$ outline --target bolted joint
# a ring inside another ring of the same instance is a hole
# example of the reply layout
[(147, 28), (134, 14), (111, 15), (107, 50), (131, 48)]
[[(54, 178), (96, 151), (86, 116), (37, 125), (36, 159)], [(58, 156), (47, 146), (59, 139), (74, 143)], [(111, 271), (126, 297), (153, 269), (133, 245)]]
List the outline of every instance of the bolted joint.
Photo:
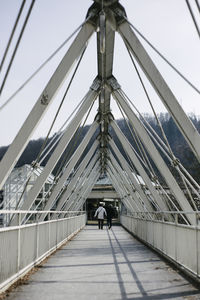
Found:
[(113, 11), (115, 15), (116, 22), (118, 26), (123, 23), (126, 19), (127, 17), (124, 7), (118, 3), (114, 8), (113, 6)]
[(48, 105), (49, 103), (49, 98), (47, 93), (43, 93), (43, 94), (41, 98), (41, 104), (44, 105)]
[(108, 77), (107, 82), (108, 86), (110, 87), (112, 91), (114, 91), (120, 89), (121, 89), (121, 87), (114, 76), (113, 76), (109, 78)]
[(175, 167), (179, 165), (180, 161), (178, 158), (174, 158), (172, 161), (172, 166)]
[(40, 166), (38, 162), (36, 161), (32, 161), (31, 164), (32, 167), (35, 168)]
[(158, 181), (158, 177), (156, 175), (152, 175), (151, 178), (152, 182), (157, 183)]
[(90, 88), (91, 89), (95, 91), (99, 91), (100, 88), (102, 84), (102, 80), (101, 80), (97, 77), (96, 77), (93, 82)]

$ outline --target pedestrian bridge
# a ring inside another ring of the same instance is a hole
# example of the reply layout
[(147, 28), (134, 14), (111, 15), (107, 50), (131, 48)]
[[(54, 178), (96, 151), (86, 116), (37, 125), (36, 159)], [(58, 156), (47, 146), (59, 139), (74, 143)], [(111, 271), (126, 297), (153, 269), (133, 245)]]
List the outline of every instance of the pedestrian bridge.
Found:
[[(0, 242), (0, 292), (5, 291), (14, 283), (25, 275), (29, 278), (30, 272), (37, 269), (25, 286), (20, 286), (10, 292), (10, 299), (33, 299), (37, 297), (55, 299), (87, 299), (181, 299), (200, 299), (200, 293), (191, 283), (180, 275), (180, 271), (199, 284), (200, 278), (200, 185), (176, 156), (163, 128), (147, 90), (151, 88), (176, 125), (179, 133), (190, 151), (190, 157), (199, 168), (200, 158), (200, 137), (199, 132), (185, 112), (173, 92), (143, 45), (143, 39), (152, 48), (195, 93), (200, 94), (199, 89), (162, 55), (135, 27), (128, 18), (125, 9), (118, 0), (94, 0), (86, 15), (86, 19), (74, 32), (0, 107), (0, 113), (4, 113), (5, 108), (13, 99), (37, 74), (76, 33), (76, 36), (37, 100), (22, 126), (0, 162), (1, 215)], [(129, 96), (124, 91), (114, 74), (114, 50), (116, 33), (119, 34), (135, 71), (145, 98), (150, 106), (160, 132), (159, 135), (145, 119)], [(90, 38), (96, 34), (97, 64), (97, 73), (87, 92), (74, 110), (58, 131), (50, 138), (51, 134), (71, 85), (76, 79), (76, 73), (87, 50)], [(99, 231), (96, 227), (87, 225), (87, 199), (97, 199), (102, 200), (106, 197), (112, 201), (116, 197), (119, 204), (119, 222), (121, 226), (113, 226), (112, 230), (105, 229)], [(25, 166), (25, 173), (17, 169), (16, 165), (52, 102), (57, 97), (61, 99), (60, 103), (36, 157), (29, 167)], [(117, 107), (128, 129), (129, 136), (119, 126), (112, 109), (112, 102)], [(2, 96), (14, 57), (12, 56), (6, 70), (3, 59), (0, 67), (5, 73), (0, 89)], [(98, 189), (94, 188), (99, 179), (109, 178), (109, 186)], [(84, 134), (85, 125), (96, 104), (96, 110), (91, 123)], [(31, 2), (24, 27), (33, 8), (34, 1)], [(9, 51), (12, 40), (12, 34), (4, 55)], [(174, 267), (161, 260), (161, 256), (168, 260)], [(73, 72), (71, 79), (67, 78), (72, 68)], [(16, 46), (17, 48), (21, 40), (22, 31)], [(195, 22), (194, 14), (191, 19)]]
[[(98, 229), (97, 225), (86, 225), (86, 216), (85, 212), (65, 212), (65, 217), (52, 220), (5, 228), (0, 229), (0, 259), (1, 263), (0, 284), (1, 291), (8, 290), (8, 299), (38, 299), (39, 295), (43, 299), (49, 298), (68, 299), (100, 299), (104, 298), (117, 299), (200, 299), (199, 281), (200, 253), (199, 248), (200, 230), (198, 226), (185, 226), (177, 223), (164, 222), (164, 217), (159, 220), (147, 220), (144, 214), (142, 219), (138, 214), (132, 215), (121, 215), (120, 220), (123, 227), (115, 225), (109, 231), (105, 223), (103, 231)], [(16, 212), (20, 221), (22, 211)], [(7, 289), (16, 281), (15, 288)], [(161, 255), (169, 261), (162, 260)], [(196, 279), (191, 284), (191, 278)], [(18, 278), (22, 278), (18, 285)], [(129, 234), (124, 228), (130, 232)]]

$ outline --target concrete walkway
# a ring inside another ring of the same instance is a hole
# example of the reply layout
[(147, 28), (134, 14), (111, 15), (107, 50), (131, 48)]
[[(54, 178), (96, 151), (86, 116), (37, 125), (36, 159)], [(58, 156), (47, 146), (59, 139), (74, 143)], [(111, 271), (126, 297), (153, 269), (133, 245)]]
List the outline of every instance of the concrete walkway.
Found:
[(181, 275), (174, 271), (171, 267), (161, 260), (158, 256), (136, 240), (120, 226), (113, 226), (112, 230), (98, 230), (96, 226), (88, 226), (69, 242), (48, 259), (46, 263), (42, 265), (36, 273), (32, 274), (29, 281), (24, 285), (19, 286), (5, 299), (10, 300), (76, 300), (80, 299), (89, 300), (97, 299), (101, 300), (106, 299), (110, 300), (127, 299), (140, 299), (144, 300), (149, 299), (153, 300), (158, 299), (200, 299), (200, 290), (198, 290), (184, 279)]

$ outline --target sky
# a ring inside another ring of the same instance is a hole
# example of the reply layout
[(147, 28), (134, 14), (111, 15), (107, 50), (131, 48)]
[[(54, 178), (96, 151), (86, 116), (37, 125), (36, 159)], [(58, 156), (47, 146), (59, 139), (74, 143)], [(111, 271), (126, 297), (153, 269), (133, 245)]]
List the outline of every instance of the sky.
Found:
[[(187, 7), (185, 0), (121, 0), (120, 2), (125, 8), (129, 21), (182, 73), (200, 90), (200, 41)], [(84, 20), (88, 9), (92, 4), (93, 0), (36, 0), (28, 23), (25, 30), (5, 86), (0, 99), (0, 107), (26, 80), (70, 35)], [(0, 110), (0, 146), (5, 146), (11, 143), (39, 97), (74, 38), (44, 67), (41, 72), (19, 92), (6, 107)], [(53, 129), (52, 134), (60, 128), (72, 111), (84, 97), (97, 74), (96, 37), (96, 32), (90, 39), (87, 49), (58, 118)], [(142, 113), (152, 113), (129, 56), (123, 43), (118, 33), (116, 33), (115, 44), (113, 74), (117, 79), (123, 90)], [(186, 113), (194, 113), (200, 116), (200, 95), (196, 92), (186, 83), (140, 38), (144, 46)], [(0, 0), (0, 62), (22, 1), (16, 0)], [(65, 89), (71, 76), (59, 91), (45, 116), (40, 123), (31, 139), (36, 139), (46, 136)], [(0, 74), (0, 83), (1, 83), (20, 30), (31, 1), (27, 0), (26, 6), (12, 43), (6, 62)], [(158, 114), (166, 111), (160, 100), (142, 73), (143, 79), (155, 109)], [(116, 119), (122, 117), (113, 99), (111, 105), (112, 113)], [(200, 28), (200, 16), (194, 0), (190, 1)], [(97, 101), (88, 119), (88, 123), (92, 122), (97, 112)]]

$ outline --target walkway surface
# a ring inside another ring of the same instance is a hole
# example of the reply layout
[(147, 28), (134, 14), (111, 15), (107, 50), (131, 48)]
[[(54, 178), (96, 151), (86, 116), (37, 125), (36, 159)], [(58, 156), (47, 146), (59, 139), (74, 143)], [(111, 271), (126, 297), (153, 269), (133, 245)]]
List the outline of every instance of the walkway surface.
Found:
[(46, 263), (42, 265), (37, 272), (31, 275), (29, 281), (24, 285), (19, 286), (11, 292), (10, 296), (5, 299), (10, 300), (77, 300), (82, 299), (86, 300), (105, 299), (111, 300), (126, 299), (140, 299), (144, 300), (149, 299), (153, 300), (160, 299), (200, 299), (200, 292), (179, 274), (146, 247), (135, 239), (120, 226), (115, 226), (110, 230), (104, 229), (99, 231), (96, 226), (87, 226), (80, 233), (48, 259)]

